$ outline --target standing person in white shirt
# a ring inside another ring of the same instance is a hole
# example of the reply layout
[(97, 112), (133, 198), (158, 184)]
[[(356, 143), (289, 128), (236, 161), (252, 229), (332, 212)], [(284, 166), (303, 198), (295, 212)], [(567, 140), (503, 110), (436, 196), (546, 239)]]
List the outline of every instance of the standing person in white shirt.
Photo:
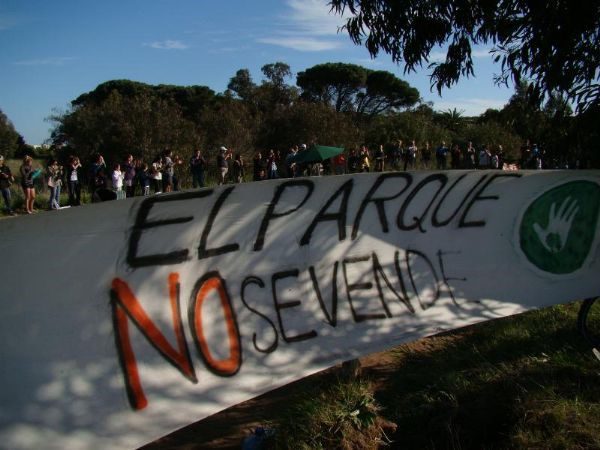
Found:
[(120, 164), (116, 163), (114, 167), (112, 174), (112, 183), (113, 189), (117, 196), (117, 200), (123, 199), (125, 198), (125, 194), (123, 190), (123, 182), (124, 176), (120, 169)]

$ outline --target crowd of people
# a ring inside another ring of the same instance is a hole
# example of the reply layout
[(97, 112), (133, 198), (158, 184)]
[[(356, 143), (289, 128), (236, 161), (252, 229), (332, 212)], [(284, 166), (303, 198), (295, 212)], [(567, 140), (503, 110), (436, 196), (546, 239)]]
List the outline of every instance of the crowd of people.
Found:
[[(101, 154), (95, 155), (88, 167), (84, 168), (79, 158), (74, 155), (69, 157), (66, 165), (62, 165), (55, 159), (51, 159), (44, 170), (34, 168), (32, 157), (25, 156), (19, 170), (19, 181), (23, 191), (26, 214), (33, 214), (36, 194), (35, 181), (38, 176), (49, 191), (48, 210), (61, 209), (60, 198), (64, 186), (68, 191), (68, 207), (81, 205), (82, 188), (86, 186), (93, 202), (122, 199), (139, 195), (147, 196), (182, 189), (182, 179), (191, 180), (191, 188), (201, 188), (206, 186), (209, 166), (218, 184), (243, 182), (246, 178), (246, 164), (242, 154), (221, 146), (212, 165), (200, 149), (196, 150), (187, 162), (169, 149), (162, 152), (149, 164), (129, 154), (121, 161), (108, 166)], [(365, 145), (328, 159), (311, 161), (298, 157), (309, 148), (304, 144), (293, 146), (283, 155), (280, 151), (256, 152), (251, 163), (253, 181), (289, 177), (311, 176), (393, 170), (438, 169), (506, 169), (502, 145), (497, 145), (493, 150), (486, 144), (477, 149), (471, 141), (462, 149), (457, 143), (449, 146), (443, 141), (434, 147), (427, 141), (419, 148), (415, 140), (406, 143), (399, 141), (386, 147), (380, 145), (373, 152)], [(543, 153), (537, 145), (526, 142), (521, 148), (520, 168), (541, 169), (543, 165)], [(14, 215), (11, 199), (10, 186), (16, 179), (0, 155), (0, 186), (7, 214)], [(511, 170), (519, 167), (511, 164)]]

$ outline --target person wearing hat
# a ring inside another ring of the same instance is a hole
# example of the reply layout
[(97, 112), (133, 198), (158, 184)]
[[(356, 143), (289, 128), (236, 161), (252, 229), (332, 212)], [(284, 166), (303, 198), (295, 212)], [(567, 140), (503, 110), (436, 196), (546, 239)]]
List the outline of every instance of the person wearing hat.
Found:
[(4, 202), (6, 212), (10, 215), (14, 215), (14, 211), (12, 209), (10, 186), (14, 179), (14, 178), (9, 167), (5, 165), (4, 158), (1, 154), (0, 157), (0, 188)]
[(225, 183), (225, 179), (228, 172), (228, 164), (227, 160), (231, 158), (231, 153), (226, 147), (222, 146), (219, 150), (217, 157), (217, 167), (219, 171), (219, 180), (218, 184), (221, 185)]

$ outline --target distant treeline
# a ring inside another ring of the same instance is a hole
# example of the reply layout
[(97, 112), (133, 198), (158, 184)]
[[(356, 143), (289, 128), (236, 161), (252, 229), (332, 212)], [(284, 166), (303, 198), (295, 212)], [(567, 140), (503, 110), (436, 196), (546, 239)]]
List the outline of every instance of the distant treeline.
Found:
[[(418, 90), (389, 72), (372, 70), (352, 64), (330, 63), (317, 65), (297, 74), (295, 86), (286, 82), (293, 77), (290, 67), (284, 63), (279, 62), (262, 66), (263, 80), (256, 84), (247, 69), (240, 69), (231, 79), (225, 92), (217, 93), (205, 86), (150, 85), (128, 80), (107, 81), (72, 101), (70, 109), (49, 117), (53, 125), (51, 148), (52, 155), (62, 160), (73, 154), (85, 161), (100, 153), (109, 161), (121, 161), (126, 153), (149, 162), (167, 147), (185, 158), (199, 147), (210, 158), (222, 144), (248, 158), (256, 151), (272, 149), (284, 153), (293, 145), (315, 143), (352, 149), (364, 144), (371, 148), (392, 147), (400, 140), (407, 142), (414, 140), (422, 147), (428, 141), (433, 148), (443, 141), (464, 147), (471, 140), (477, 148), (486, 144), (491, 150), (502, 144), (505, 160), (519, 161), (521, 147), (527, 141), (538, 144), (551, 164), (557, 167), (600, 167), (598, 151), (600, 140), (596, 124), (598, 111), (591, 109), (575, 117), (569, 104), (560, 97), (549, 98), (542, 104), (534, 104), (528, 99), (528, 83), (519, 84), (508, 103), (501, 110), (489, 109), (479, 117), (466, 117), (461, 110), (434, 111), (431, 104), (422, 102)], [(8, 157), (18, 156), (17, 147), (11, 147), (0, 141), (1, 149)]]

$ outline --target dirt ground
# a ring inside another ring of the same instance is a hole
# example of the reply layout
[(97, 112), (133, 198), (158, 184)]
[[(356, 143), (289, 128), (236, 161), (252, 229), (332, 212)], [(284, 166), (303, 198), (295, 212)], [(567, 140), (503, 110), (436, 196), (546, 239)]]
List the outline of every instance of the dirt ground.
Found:
[[(209, 417), (174, 432), (142, 447), (145, 450), (190, 450), (205, 449), (226, 450), (241, 449), (244, 438), (250, 435), (256, 427), (263, 426), (276, 418), (279, 412), (288, 406), (289, 398), (304, 388), (307, 382), (318, 382), (320, 378), (333, 375), (345, 369), (339, 365), (269, 392), (229, 408)], [(385, 383), (392, 372), (392, 368), (398, 364), (398, 356), (388, 352), (382, 352), (369, 355), (360, 359), (360, 368), (361, 374), (365, 375), (376, 385)], [(425, 338), (403, 346), (408, 350), (420, 352), (432, 351), (444, 346), (450, 341), (456, 339), (456, 336), (449, 336), (439, 335), (434, 338)]]

